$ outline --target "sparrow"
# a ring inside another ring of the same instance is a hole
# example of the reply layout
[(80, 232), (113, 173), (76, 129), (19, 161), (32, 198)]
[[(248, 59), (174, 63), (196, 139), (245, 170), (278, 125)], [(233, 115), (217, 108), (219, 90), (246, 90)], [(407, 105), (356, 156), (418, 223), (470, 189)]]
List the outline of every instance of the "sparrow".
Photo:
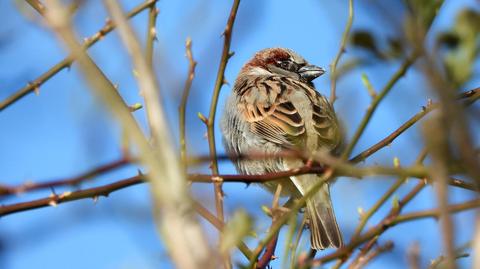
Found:
[[(257, 52), (242, 68), (235, 82), (231, 93), (227, 100), (221, 120), (224, 147), (240, 174), (259, 175), (299, 168), (305, 165), (304, 160), (282, 157), (268, 158), (286, 150), (295, 150), (310, 154), (320, 151), (337, 152), (342, 144), (342, 133), (333, 107), (323, 95), (316, 91), (311, 81), (325, 73), (324, 69), (310, 64), (298, 54), (287, 48), (269, 48)], [(329, 184), (325, 183), (319, 191), (307, 200), (305, 213), (307, 214), (308, 226), (311, 232), (311, 249), (321, 250), (330, 247), (340, 248), (344, 243), (336, 220), (330, 197)], [(293, 176), (288, 178), (263, 184), (269, 191), (274, 192), (278, 183), (282, 183), (282, 194), (297, 198), (306, 193), (321, 179), (317, 174)], [(262, 154), (262, 158), (247, 157), (253, 152)]]

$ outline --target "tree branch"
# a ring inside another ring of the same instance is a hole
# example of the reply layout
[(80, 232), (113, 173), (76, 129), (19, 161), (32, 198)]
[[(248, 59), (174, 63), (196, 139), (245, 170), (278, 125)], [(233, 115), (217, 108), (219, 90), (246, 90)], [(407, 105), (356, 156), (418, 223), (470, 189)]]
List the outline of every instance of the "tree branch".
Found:
[(346, 45), (350, 32), (354, 17), (353, 0), (349, 0), (348, 9), (348, 17), (345, 29), (343, 33), (341, 42), (339, 50), (334, 60), (331, 65), (331, 84), (330, 103), (334, 103), (336, 99), (336, 84), (337, 76), (338, 76), (336, 71), (337, 65), (342, 55), (345, 51)]
[(115, 161), (96, 167), (91, 170), (76, 176), (70, 178), (51, 180), (39, 182), (31, 182), (15, 186), (0, 185), (0, 196), (13, 195), (28, 192), (33, 190), (37, 190), (51, 188), (61, 186), (73, 186), (78, 185), (83, 182), (99, 175), (122, 167), (131, 163), (131, 160), (125, 157)]
[[(212, 173), (215, 177), (219, 173), (216, 155), (215, 132), (214, 126), (219, 94), (222, 86), (225, 84), (225, 79), (224, 74), (229, 58), (234, 55), (230, 51), (231, 39), (233, 27), (240, 2), (240, 0), (234, 0), (232, 6), (228, 20), (225, 29), (223, 33), (224, 39), (222, 54), (213, 91), (207, 123), (207, 132), (211, 162)], [(222, 185), (220, 181), (214, 184), (215, 201), (217, 214), (220, 220), (224, 221), (223, 196)]]
[(186, 109), (188, 98), (192, 84), (195, 74), (196, 61), (194, 60), (192, 52), (192, 42), (190, 38), (187, 38), (186, 43), (186, 56), (188, 60), (189, 64), (188, 74), (183, 91), (182, 96), (181, 102), (179, 108), (179, 127), (180, 145), (180, 149), (182, 164), (186, 170), (187, 163), (186, 140)]
[[(427, 114), (433, 110), (438, 108), (438, 104), (430, 103), (425, 106), (423, 106), (421, 111), (414, 115), (397, 129), (379, 142), (350, 159), (350, 162), (356, 163), (360, 162), (364, 160), (379, 150), (388, 145), (392, 143), (395, 139), (412, 126), (420, 120)], [(480, 98), (480, 88), (475, 88), (477, 89), (470, 90), (463, 93), (458, 96), (458, 99), (463, 101), (463, 103), (467, 106), (471, 105)]]
[[(40, 87), (42, 85), (51, 78), (65, 68), (69, 68), (74, 61), (74, 57), (70, 55), (61, 61), (56, 64), (47, 71), (33, 81), (28, 83), (25, 87), (21, 88), (9, 97), (0, 102), (0, 112), (28, 94), (38, 90)], [(85, 39), (83, 46), (85, 48), (89, 48), (100, 40), (117, 27), (109, 20), (107, 20), (106, 24), (95, 34)], [(134, 8), (126, 15), (129, 19), (137, 15), (144, 10), (148, 8), (156, 2), (156, 0), (147, 0)], [(40, 11), (43, 12), (44, 8)]]
[(400, 68), (396, 71), (388, 82), (384, 87), (372, 101), (367, 110), (367, 111), (361, 121), (359, 126), (356, 131), (351, 141), (348, 145), (346, 149), (343, 153), (344, 158), (348, 158), (349, 157), (364, 131), (376, 109), (380, 103), (384, 98), (390, 91), (400, 78), (404, 76), (407, 71), (414, 63), (418, 56), (415, 52), (412, 55), (405, 59)]

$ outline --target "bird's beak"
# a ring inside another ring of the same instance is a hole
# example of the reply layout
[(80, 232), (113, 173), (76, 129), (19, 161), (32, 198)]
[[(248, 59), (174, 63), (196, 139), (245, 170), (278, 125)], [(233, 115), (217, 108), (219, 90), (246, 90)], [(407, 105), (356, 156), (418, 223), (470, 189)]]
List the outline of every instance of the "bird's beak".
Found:
[(304, 79), (309, 82), (322, 75), (326, 72), (325, 71), (323, 68), (313, 65), (307, 65), (298, 69), (298, 74)]

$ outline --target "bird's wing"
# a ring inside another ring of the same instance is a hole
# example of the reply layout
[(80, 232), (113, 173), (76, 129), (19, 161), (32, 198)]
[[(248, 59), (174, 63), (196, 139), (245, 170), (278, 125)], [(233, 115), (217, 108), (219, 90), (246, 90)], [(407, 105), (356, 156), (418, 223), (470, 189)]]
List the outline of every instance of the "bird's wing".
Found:
[(268, 77), (266, 78), (258, 78), (254, 80), (236, 85), (236, 90), (239, 96), (238, 108), (246, 122), (250, 123), (250, 131), (261, 138), (279, 145), (283, 147), (296, 147), (305, 142), (304, 136), (306, 135), (305, 123), (298, 111), (291, 101), (288, 100), (287, 95), (291, 86), (287, 84), (278, 77)]
[(338, 151), (341, 146), (342, 140), (342, 132), (339, 123), (337, 119), (333, 108), (326, 98), (322, 95), (317, 92), (312, 99), (312, 117), (314, 129), (318, 137), (318, 141), (317, 144), (319, 148), (323, 147), (329, 150), (334, 150)]

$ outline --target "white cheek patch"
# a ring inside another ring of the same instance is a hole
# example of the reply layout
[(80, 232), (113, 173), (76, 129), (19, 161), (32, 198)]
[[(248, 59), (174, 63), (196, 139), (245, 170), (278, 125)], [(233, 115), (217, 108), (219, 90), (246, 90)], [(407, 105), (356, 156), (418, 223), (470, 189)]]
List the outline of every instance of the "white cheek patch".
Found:
[(248, 73), (250, 75), (258, 76), (265, 75), (272, 75), (272, 73), (265, 69), (260, 67), (253, 67), (255, 68), (251, 68)]

